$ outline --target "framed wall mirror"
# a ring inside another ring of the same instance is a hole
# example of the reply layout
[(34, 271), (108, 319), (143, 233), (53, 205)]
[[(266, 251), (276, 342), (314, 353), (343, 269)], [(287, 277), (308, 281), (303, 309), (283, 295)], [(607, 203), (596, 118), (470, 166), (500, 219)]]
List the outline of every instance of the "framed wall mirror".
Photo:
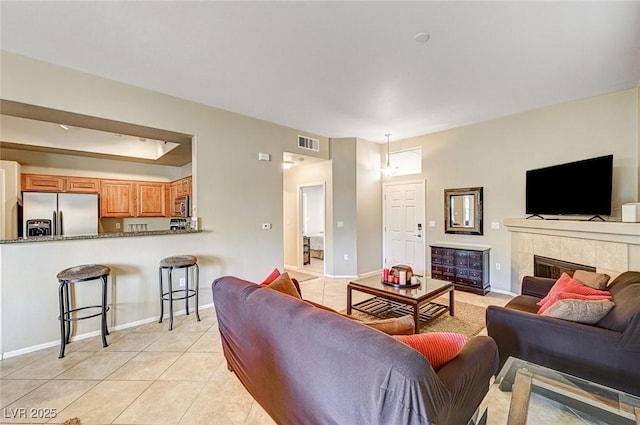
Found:
[(468, 188), (445, 189), (444, 193), (445, 217), (445, 233), (476, 235), (483, 235), (483, 187), (472, 187)]

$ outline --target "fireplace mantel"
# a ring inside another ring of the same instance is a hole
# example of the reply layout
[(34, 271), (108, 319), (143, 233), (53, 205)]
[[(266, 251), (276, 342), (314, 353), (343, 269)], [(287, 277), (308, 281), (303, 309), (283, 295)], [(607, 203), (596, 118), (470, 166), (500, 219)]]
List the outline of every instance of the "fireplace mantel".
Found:
[(543, 234), (612, 242), (619, 242), (640, 245), (640, 223), (606, 222), (590, 221), (568, 220), (549, 220), (533, 219), (505, 218), (503, 224), (510, 231), (537, 234)]
[(519, 293), (522, 276), (533, 275), (533, 256), (537, 255), (596, 267), (597, 271), (609, 274), (613, 278), (626, 270), (640, 270), (640, 223), (606, 222), (562, 220), (548, 220), (516, 218), (506, 218), (502, 224), (511, 232), (511, 288), (513, 293)]

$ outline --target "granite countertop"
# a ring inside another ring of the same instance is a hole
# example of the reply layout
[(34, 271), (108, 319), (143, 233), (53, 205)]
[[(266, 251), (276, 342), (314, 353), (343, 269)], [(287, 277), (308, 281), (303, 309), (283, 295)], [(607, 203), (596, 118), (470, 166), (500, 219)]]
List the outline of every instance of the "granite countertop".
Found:
[(102, 233), (94, 235), (68, 236), (49, 236), (13, 239), (9, 240), (0, 240), (0, 244), (21, 243), (41, 242), (62, 241), (78, 240), (99, 239), (109, 238), (132, 237), (167, 235), (176, 235), (200, 233), (204, 230), (189, 230), (158, 230), (112, 233)]

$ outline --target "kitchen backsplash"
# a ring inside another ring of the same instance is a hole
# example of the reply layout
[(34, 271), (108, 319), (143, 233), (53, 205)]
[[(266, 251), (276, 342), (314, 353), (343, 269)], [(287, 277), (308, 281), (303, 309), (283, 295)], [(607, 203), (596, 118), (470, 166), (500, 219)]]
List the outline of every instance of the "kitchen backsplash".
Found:
[(168, 230), (170, 218), (128, 218), (124, 219), (112, 218), (100, 218), (99, 231), (101, 233), (117, 233), (134, 231), (139, 230), (147, 230), (151, 231), (156, 230)]

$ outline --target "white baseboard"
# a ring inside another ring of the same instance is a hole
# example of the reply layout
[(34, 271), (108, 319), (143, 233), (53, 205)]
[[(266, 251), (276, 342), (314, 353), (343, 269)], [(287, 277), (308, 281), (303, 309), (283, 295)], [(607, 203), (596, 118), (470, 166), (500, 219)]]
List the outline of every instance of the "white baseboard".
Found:
[(327, 274), (324, 276), (337, 279), (354, 279), (358, 278), (358, 275), (331, 275)]
[(367, 277), (375, 275), (382, 274), (382, 269), (378, 270), (377, 270), (361, 274), (360, 277)]
[[(60, 339), (56, 340), (3, 353), (0, 353), (0, 360), (2, 360), (45, 349), (60, 345)], [(158, 316), (153, 316), (155, 317), (148, 318), (111, 327), (109, 327), (109, 330), (122, 330), (158, 321)], [(98, 330), (73, 336), (70, 340), (72, 342), (77, 341), (101, 335), (100, 331)], [(213, 303), (199, 306), (199, 310), (215, 307)], [(187, 314), (185, 309), (178, 311), (174, 311), (174, 316), (178, 316)], [(168, 314), (164, 314), (163, 319), (168, 319)]]
[(513, 296), (515, 296), (519, 295), (512, 292), (504, 290), (498, 289), (491, 288), (491, 292)]

